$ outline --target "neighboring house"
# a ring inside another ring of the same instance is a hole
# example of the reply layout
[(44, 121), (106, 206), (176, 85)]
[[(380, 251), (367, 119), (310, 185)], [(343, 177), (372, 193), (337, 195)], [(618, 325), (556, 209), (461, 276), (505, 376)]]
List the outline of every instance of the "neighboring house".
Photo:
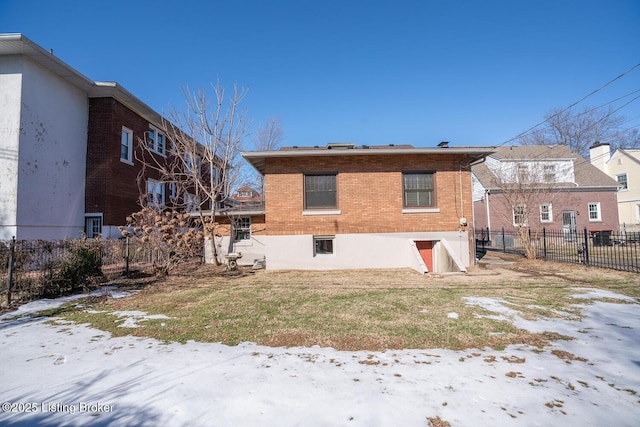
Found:
[(93, 82), (21, 34), (0, 34), (0, 185), (0, 239), (55, 239), (80, 237), (83, 232), (88, 236), (120, 237), (118, 226), (125, 224), (127, 215), (140, 209), (140, 194), (149, 191), (148, 203), (163, 205), (171, 196), (172, 186), (160, 181), (150, 170), (143, 176), (139, 187), (137, 178), (143, 167), (135, 158), (134, 152), (141, 141), (149, 145), (161, 161), (167, 156), (167, 140), (159, 130), (162, 117), (115, 82)]
[(590, 147), (590, 160), (593, 165), (617, 181), (620, 187), (617, 194), (618, 211), (619, 217), (618, 221), (622, 230), (631, 230), (636, 231), (640, 230), (640, 149), (625, 149), (619, 148), (612, 155), (609, 144), (602, 144), (598, 143)]
[(250, 186), (246, 185), (239, 188), (230, 198), (233, 203), (242, 206), (263, 206), (263, 202), (262, 195), (256, 190)]
[(618, 230), (618, 213), (616, 199), (618, 183), (563, 145), (540, 146), (505, 146), (497, 148), (495, 153), (487, 157), (484, 162), (472, 166), (474, 188), (473, 201), (476, 229), (504, 230), (511, 231), (523, 225), (535, 231), (544, 228), (564, 231), (569, 237), (585, 228), (590, 231)]
[(472, 220), (470, 164), (483, 158), (493, 150), (487, 147), (415, 148), (407, 145), (374, 147), (349, 144), (329, 144), (325, 147), (294, 147), (271, 151), (243, 153), (243, 157), (265, 177), (265, 246), (267, 269), (302, 269), (411, 268), (421, 272), (465, 271), (474, 260), (473, 236), (470, 231)]

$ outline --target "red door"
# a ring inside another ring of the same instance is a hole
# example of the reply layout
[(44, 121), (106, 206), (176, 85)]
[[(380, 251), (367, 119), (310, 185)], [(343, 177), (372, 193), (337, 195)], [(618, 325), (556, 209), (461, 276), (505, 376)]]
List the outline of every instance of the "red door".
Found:
[(433, 256), (432, 252), (433, 242), (431, 241), (416, 241), (416, 246), (419, 252), (422, 259), (427, 267), (429, 272), (433, 272)]

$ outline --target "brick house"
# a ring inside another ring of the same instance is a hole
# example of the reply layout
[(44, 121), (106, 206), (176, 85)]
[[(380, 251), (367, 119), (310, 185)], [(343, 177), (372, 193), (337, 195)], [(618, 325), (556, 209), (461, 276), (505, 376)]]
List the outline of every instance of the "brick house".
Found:
[(466, 271), (474, 258), (473, 238), (469, 225), (472, 221), (470, 164), (481, 159), (492, 151), (488, 147), (416, 148), (409, 146), (356, 146), (352, 144), (329, 144), (325, 147), (294, 147), (271, 151), (243, 153), (243, 157), (265, 177), (265, 252), (267, 269), (296, 269), (413, 268), (421, 272)]
[(163, 203), (170, 198), (171, 185), (160, 182), (150, 171), (143, 177), (140, 189), (137, 178), (143, 166), (133, 157), (138, 143), (151, 144), (161, 160), (166, 158), (166, 142), (159, 130), (162, 117), (117, 83), (92, 81), (21, 34), (0, 34), (0, 133), (0, 239), (49, 239), (78, 238), (84, 232), (90, 237), (101, 234), (105, 237), (120, 237), (118, 226), (124, 224), (127, 215), (140, 209), (140, 193), (150, 191), (154, 202)]
[(475, 229), (483, 229), (512, 231), (523, 225), (535, 230), (544, 228), (572, 234), (585, 228), (590, 231), (619, 230), (616, 197), (618, 183), (595, 167), (588, 161), (562, 145), (549, 146), (538, 145), (534, 146), (501, 146), (483, 162), (472, 166), (474, 222)]
[[(216, 211), (216, 221), (218, 225), (216, 232), (216, 241), (218, 257), (220, 262), (224, 262), (224, 256), (231, 253), (242, 254), (241, 258), (237, 260), (237, 265), (252, 265), (265, 258), (265, 246), (264, 237), (266, 233), (264, 205), (262, 195), (251, 186), (246, 185), (237, 189), (235, 193), (226, 199), (223, 206)], [(207, 263), (213, 263), (210, 245), (206, 244), (205, 249), (205, 259)]]

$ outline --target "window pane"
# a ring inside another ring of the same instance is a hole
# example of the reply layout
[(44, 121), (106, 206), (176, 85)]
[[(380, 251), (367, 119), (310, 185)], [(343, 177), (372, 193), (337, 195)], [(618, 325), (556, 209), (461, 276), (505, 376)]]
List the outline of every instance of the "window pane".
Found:
[(132, 160), (128, 157), (130, 157), (129, 152), (131, 145), (131, 133), (123, 128), (121, 138), (121, 159), (126, 160)]
[(156, 147), (156, 151), (159, 153), (163, 154), (164, 152), (164, 135), (158, 132), (157, 136)]
[(316, 208), (333, 208), (337, 207), (336, 192), (336, 175), (305, 175), (305, 209)]
[(151, 129), (148, 132), (148, 145), (151, 149), (155, 150), (155, 131)]
[(315, 253), (318, 254), (332, 254), (333, 252), (333, 239), (316, 239), (314, 240), (315, 246)]
[(404, 194), (405, 207), (417, 207), (434, 206), (434, 197), (433, 174), (430, 173), (403, 174)]

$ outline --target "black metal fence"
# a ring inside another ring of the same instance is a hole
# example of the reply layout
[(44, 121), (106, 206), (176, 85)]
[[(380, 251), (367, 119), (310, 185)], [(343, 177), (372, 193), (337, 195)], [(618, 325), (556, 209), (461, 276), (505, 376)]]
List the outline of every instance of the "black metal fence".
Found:
[(507, 253), (525, 254), (529, 251), (535, 254), (537, 259), (580, 264), (591, 266), (633, 272), (640, 272), (640, 232), (616, 232), (609, 230), (587, 230), (586, 228), (581, 231), (575, 229), (561, 230), (543, 230), (527, 230), (523, 233), (517, 231), (480, 229), (476, 231), (476, 252), (478, 257), (482, 256), (488, 251), (501, 251)]
[[(51, 290), (56, 289), (62, 293), (79, 291), (75, 288), (67, 289), (54, 286), (59, 279), (61, 270), (73, 255), (79, 253), (94, 254), (101, 278), (113, 278), (129, 274), (134, 271), (150, 271), (153, 263), (160, 255), (151, 244), (127, 239), (86, 239), (53, 241), (31, 240), (14, 240), (8, 241), (0, 241), (0, 307), (11, 305), (44, 297), (51, 297)], [(96, 277), (92, 284), (97, 286), (99, 281)]]

